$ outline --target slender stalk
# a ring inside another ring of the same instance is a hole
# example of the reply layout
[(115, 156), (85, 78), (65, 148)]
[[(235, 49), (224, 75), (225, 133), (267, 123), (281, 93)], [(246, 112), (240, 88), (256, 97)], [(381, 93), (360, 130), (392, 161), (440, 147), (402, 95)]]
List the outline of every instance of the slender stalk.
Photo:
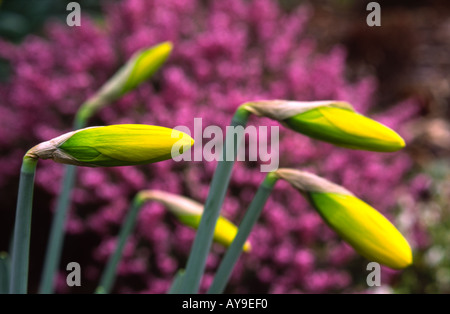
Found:
[(81, 105), (76, 114), (74, 120), (73, 125), (73, 129), (75, 130), (83, 128), (86, 126), (89, 119), (98, 109), (104, 106), (109, 101), (113, 101), (108, 98), (102, 97), (97, 93), (90, 98)]
[(12, 258), (12, 265), (10, 285), (10, 293), (19, 294), (26, 294), (27, 292), (29, 256), (30, 238), (31, 228), (32, 206), (34, 182), (37, 160), (29, 157), (25, 156), (22, 164), (19, 185), (18, 199), (16, 213), (13, 241)]
[(5, 252), (0, 252), (0, 294), (7, 294), (9, 290), (10, 276), (10, 264), (9, 255)]
[(109, 259), (101, 278), (100, 283), (96, 291), (97, 294), (104, 293), (109, 293), (114, 283), (116, 275), (116, 270), (122, 256), (123, 249), (128, 237), (131, 233), (136, 223), (136, 219), (140, 209), (144, 201), (138, 194), (133, 201), (131, 208), (127, 214), (125, 221), (123, 225), (119, 234), (115, 252), (113, 254)]
[[(212, 181), (202, 217), (199, 226), (187, 263), (185, 275), (180, 287), (180, 293), (197, 293), (204, 270), (208, 253), (212, 243), (214, 230), (224, 199), (229, 182), (233, 165), (236, 158), (238, 145), (242, 138), (242, 134), (234, 134), (234, 132), (232, 137), (227, 131), (226, 140), (226, 145), (224, 145), (222, 152), (222, 160), (218, 162)], [(249, 115), (248, 111), (240, 107), (236, 112), (231, 122), (232, 127), (240, 126), (244, 127), (247, 123)], [(226, 147), (234, 147), (234, 158), (227, 160)]]
[[(64, 233), (71, 196), (71, 192), (75, 184), (76, 176), (76, 167), (71, 165), (65, 165), (62, 189), (58, 197), (57, 204), (52, 222), (47, 248), (39, 291), (42, 294), (53, 294), (55, 274), (59, 266), (64, 239)], [(82, 128), (86, 125), (88, 116), (84, 116), (77, 114), (74, 124), (74, 130)]]
[(180, 286), (185, 274), (185, 270), (181, 269), (176, 273), (174, 280), (168, 293), (171, 294), (178, 294), (179, 292)]
[(225, 288), (234, 267), (242, 251), (242, 249), (253, 227), (257, 221), (274, 186), (278, 179), (273, 173), (269, 173), (258, 189), (258, 190), (247, 211), (239, 227), (237, 235), (228, 249), (217, 271), (212, 284), (207, 293), (214, 294), (222, 293)]
[(76, 174), (76, 167), (71, 165), (65, 166), (65, 171), (62, 190), (58, 198), (57, 205), (53, 219), (44, 263), (44, 267), (39, 292), (43, 294), (49, 294), (53, 292), (53, 284), (54, 276), (59, 264), (64, 238), (64, 232), (66, 219), (68, 211), (71, 191), (74, 185)]

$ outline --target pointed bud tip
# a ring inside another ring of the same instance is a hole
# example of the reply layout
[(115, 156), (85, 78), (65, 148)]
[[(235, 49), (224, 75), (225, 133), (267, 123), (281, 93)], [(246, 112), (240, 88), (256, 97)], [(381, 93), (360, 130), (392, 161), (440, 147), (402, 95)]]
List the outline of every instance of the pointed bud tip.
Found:
[(393, 130), (394, 134), (391, 142), (391, 151), (394, 152), (402, 149), (405, 148), (406, 144), (403, 138), (398, 134), (394, 131)]
[(173, 49), (173, 43), (170, 41), (166, 41), (164, 42), (159, 45), (160, 49), (164, 50), (168, 53), (170, 53)]
[(247, 240), (243, 247), (243, 251), (246, 253), (249, 253), (252, 249), (251, 243), (248, 241)]
[(386, 265), (393, 269), (400, 270), (407, 268), (413, 265), (414, 261), (412, 251), (410, 246), (407, 240), (405, 238), (405, 243), (403, 247), (403, 254), (399, 254), (399, 255), (396, 261), (391, 265)]
[(166, 41), (161, 43), (160, 43), (146, 49), (144, 49), (137, 53), (137, 55), (139, 55), (149, 57), (154, 59), (157, 60), (158, 56), (163, 59), (167, 58), (172, 51), (173, 49), (173, 45), (171, 41)]

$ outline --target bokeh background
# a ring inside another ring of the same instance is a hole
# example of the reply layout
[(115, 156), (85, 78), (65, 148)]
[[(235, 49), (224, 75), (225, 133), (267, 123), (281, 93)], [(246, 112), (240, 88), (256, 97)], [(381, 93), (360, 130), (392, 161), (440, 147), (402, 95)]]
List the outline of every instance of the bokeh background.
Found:
[[(136, 50), (168, 40), (174, 42), (174, 50), (169, 60), (156, 75), (133, 92), (98, 112), (88, 124), (143, 123), (173, 127), (184, 124), (192, 129), (195, 116), (203, 118), (203, 128), (210, 124), (226, 126), (238, 105), (251, 99), (270, 98), (305, 100), (339, 99), (351, 102), (358, 110), (397, 130), (406, 139), (407, 147), (399, 152), (385, 154), (347, 150), (311, 140), (286, 129), (280, 129), (280, 166), (310, 170), (344, 186), (385, 214), (405, 235), (413, 247), (415, 264), (402, 272), (382, 268), (382, 287), (368, 287), (366, 283), (368, 261), (357, 255), (323, 223), (316, 212), (288, 184), (278, 183), (251, 235), (253, 251), (241, 257), (226, 292), (231, 293), (450, 293), (450, 161), (450, 134), (448, 101), (450, 97), (450, 9), (445, 1), (380, 1), (382, 27), (367, 27), (366, 1), (221, 0), (125, 0), (119, 1), (81, 0), (82, 27), (69, 27), (65, 22), (67, 1), (45, 0), (2, 0), (0, 8), (0, 251), (8, 251), (13, 227), (20, 165), (24, 153), (34, 145), (70, 130), (76, 109), (105, 82)], [(177, 163), (170, 160), (152, 165), (103, 169), (79, 168), (66, 234), (62, 260), (56, 285), (58, 293), (91, 293), (95, 289), (104, 266), (114, 247), (117, 234), (131, 200), (140, 189), (161, 189), (205, 202), (215, 163), (201, 162)], [(177, 269), (184, 267), (196, 232), (178, 223), (160, 204), (148, 203), (141, 211), (136, 229), (127, 246), (114, 289), (114, 293), (165, 293)], [(63, 166), (49, 161), (40, 161), (37, 170), (33, 215), (29, 288), (31, 293), (37, 293), (55, 200), (60, 188)], [(263, 177), (258, 162), (240, 162), (235, 166), (223, 210), (223, 214), (238, 224)], [(202, 283), (202, 292), (208, 286), (225, 249), (215, 243), (207, 263), (207, 273)], [(66, 265), (70, 262), (81, 263), (83, 286), (70, 288), (65, 285)], [(251, 118), (252, 125), (278, 125), (266, 119)]]

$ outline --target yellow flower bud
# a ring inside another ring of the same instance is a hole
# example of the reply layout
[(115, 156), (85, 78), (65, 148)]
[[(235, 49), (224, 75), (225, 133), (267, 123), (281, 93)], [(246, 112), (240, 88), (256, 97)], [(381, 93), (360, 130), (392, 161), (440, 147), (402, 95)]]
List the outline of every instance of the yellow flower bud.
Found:
[[(193, 228), (197, 229), (200, 223), (201, 217), (203, 213), (203, 205), (188, 198), (174, 194), (155, 190), (147, 190), (145, 191), (141, 191), (138, 196), (140, 200), (152, 200), (160, 202), (167, 207), (169, 211), (175, 215), (182, 223)], [(234, 224), (224, 217), (220, 216), (217, 222), (214, 233), (214, 241), (228, 247), (232, 242), (237, 234), (238, 228)], [(250, 242), (247, 240), (243, 248), (244, 252), (250, 251), (251, 247)]]
[(275, 173), (278, 177), (285, 180), (305, 195), (327, 224), (334, 230), (361, 255), (370, 260), (387, 266), (394, 269), (402, 269), (411, 265), (413, 261), (411, 249), (409, 243), (389, 220), (371, 206), (356, 197), (348, 190), (327, 180), (306, 172), (290, 169), (278, 169)]
[(84, 122), (95, 112), (109, 103), (116, 100), (128, 92), (135, 88), (141, 83), (151, 77), (164, 63), (168, 58), (173, 47), (171, 42), (164, 42), (149, 48), (141, 50), (133, 54), (133, 56), (103, 85), (97, 93), (96, 93), (82, 105), (77, 113), (76, 120)]
[[(169, 159), (183, 153), (183, 148), (192, 146), (194, 141), (190, 136), (182, 132), (168, 128), (157, 126), (133, 124), (122, 124), (99, 127), (91, 127), (70, 132), (53, 139), (37, 145), (28, 151), (27, 156), (32, 158), (51, 159), (56, 162), (80, 166), (97, 167), (106, 167), (136, 165), (156, 162)], [(176, 144), (180, 149), (174, 153), (171, 148)]]
[(123, 71), (127, 73), (127, 79), (122, 89), (121, 93), (123, 94), (133, 89), (156, 72), (168, 58), (173, 46), (171, 42), (164, 42), (148, 49), (142, 50), (134, 54), (125, 67)]
[(391, 152), (399, 150), (405, 146), (405, 142), (396, 132), (380, 123), (355, 112), (352, 106), (346, 102), (336, 101), (326, 101), (304, 102), (275, 100), (277, 101), (263, 101), (251, 102), (244, 105), (244, 108), (260, 116), (265, 116), (279, 121), (288, 128), (313, 138), (331, 143), (335, 145), (347, 148), (381, 152)]

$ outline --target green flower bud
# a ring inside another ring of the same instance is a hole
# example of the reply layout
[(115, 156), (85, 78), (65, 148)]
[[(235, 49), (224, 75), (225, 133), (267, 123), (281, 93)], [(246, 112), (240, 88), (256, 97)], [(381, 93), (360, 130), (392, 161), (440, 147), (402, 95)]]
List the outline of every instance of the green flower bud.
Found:
[[(133, 124), (124, 124), (99, 127), (91, 127), (67, 133), (38, 145), (28, 151), (27, 156), (32, 158), (51, 159), (56, 162), (81, 166), (96, 167), (106, 167), (136, 165), (156, 162), (166, 160), (181, 154), (184, 147), (192, 147), (194, 140), (190, 136), (182, 132), (168, 128), (157, 126)], [(181, 149), (173, 153), (172, 146), (176, 144)]]
[(329, 181), (309, 173), (291, 169), (278, 169), (275, 173), (278, 177), (285, 180), (305, 195), (327, 224), (334, 230), (361, 255), (368, 259), (395, 269), (405, 268), (412, 264), (412, 252), (408, 242), (389, 220), (372, 207), (356, 197), (346, 189)]
[(121, 91), (122, 95), (123, 94), (137, 87), (142, 82), (150, 77), (162, 66), (169, 56), (169, 55), (172, 50), (173, 46), (171, 42), (164, 42), (148, 49), (142, 50), (134, 54), (124, 68), (124, 73), (126, 73), (126, 80)]
[[(203, 213), (203, 205), (190, 199), (175, 194), (154, 190), (139, 191), (138, 197), (141, 201), (152, 200), (160, 202), (168, 208), (170, 212), (174, 214), (180, 221), (182, 223), (197, 230), (200, 223), (201, 217)], [(220, 215), (215, 228), (213, 240), (227, 247), (232, 243), (237, 233), (238, 229), (232, 222)], [(250, 242), (247, 240), (243, 248), (244, 252), (250, 251), (251, 247)]]
[(288, 128), (313, 138), (331, 143), (335, 145), (347, 148), (381, 152), (391, 152), (399, 150), (405, 146), (404, 140), (393, 130), (373, 120), (355, 112), (352, 106), (346, 102), (332, 101), (302, 102), (276, 100), (278, 101), (268, 101), (250, 102), (243, 107), (259, 116), (266, 116), (279, 121)]
[(118, 72), (111, 77), (100, 89), (100, 90), (84, 103), (77, 114), (77, 120), (84, 121), (95, 112), (107, 104), (116, 100), (126, 93), (132, 90), (144, 81), (151, 77), (164, 63), (168, 58), (173, 47), (172, 43), (168, 42), (164, 42), (149, 48), (141, 50), (133, 54), (126, 64), (120, 68)]

